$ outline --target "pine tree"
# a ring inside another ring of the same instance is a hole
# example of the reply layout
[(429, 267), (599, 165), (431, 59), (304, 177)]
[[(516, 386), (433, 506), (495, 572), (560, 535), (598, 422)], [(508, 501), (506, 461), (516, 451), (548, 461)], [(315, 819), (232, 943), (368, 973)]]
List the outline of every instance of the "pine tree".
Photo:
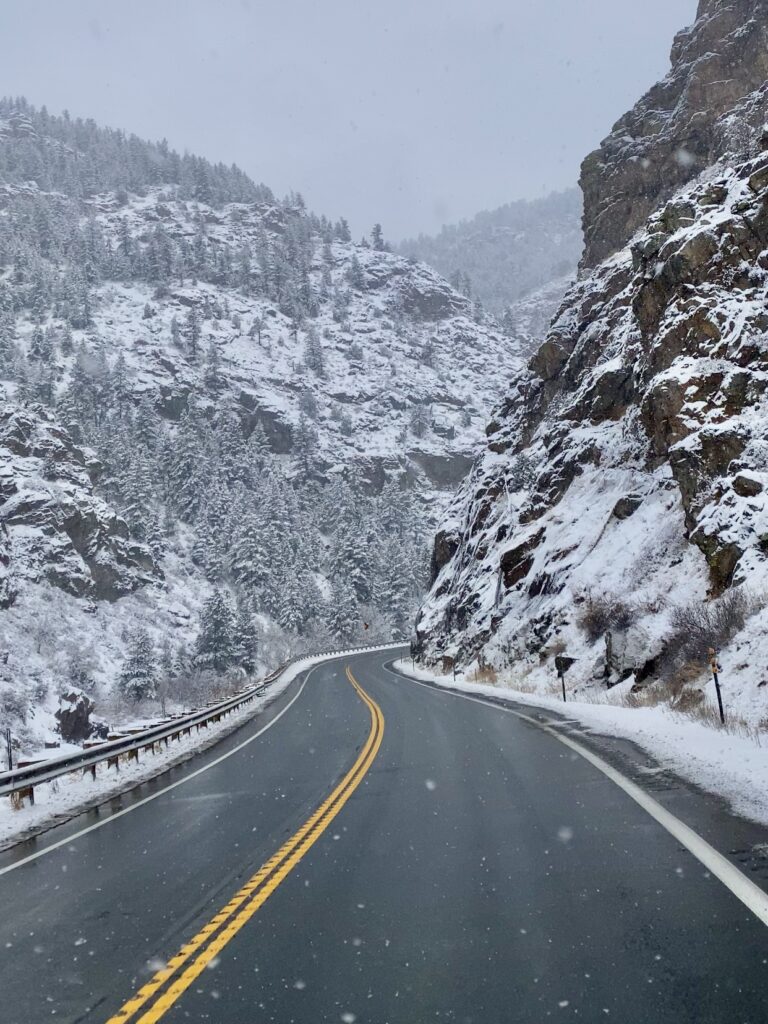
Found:
[(325, 373), (325, 362), (321, 339), (315, 327), (311, 327), (307, 333), (304, 355), (304, 361), (307, 367), (319, 377), (323, 377)]
[(356, 254), (353, 254), (349, 267), (346, 273), (346, 277), (349, 283), (353, 288), (360, 289), (364, 288), (366, 279), (362, 266)]
[(216, 391), (220, 388), (221, 384), (220, 367), (220, 360), (217, 346), (213, 338), (211, 338), (206, 355), (206, 361), (203, 375), (204, 383), (209, 390)]
[(210, 669), (219, 674), (223, 673), (232, 663), (234, 655), (234, 625), (232, 609), (228, 600), (221, 590), (216, 589), (203, 607), (200, 620), (200, 629), (195, 647), (194, 661), (196, 666), (203, 669)]
[(272, 452), (263, 425), (258, 420), (246, 444), (247, 453), (247, 457), (257, 475), (263, 470), (269, 461)]
[(413, 578), (409, 572), (408, 563), (409, 552), (402, 542), (395, 536), (389, 535), (382, 540), (376, 553), (374, 604), (392, 620), (395, 627), (400, 633), (405, 634), (408, 628), (414, 596)]
[(189, 309), (187, 316), (186, 325), (187, 343), (190, 360), (196, 363), (199, 353), (199, 346), (201, 335), (200, 317), (196, 305)]
[(269, 551), (269, 532), (260, 516), (254, 510), (250, 510), (243, 518), (236, 529), (230, 553), (231, 572), (235, 580), (248, 590), (250, 594), (259, 599), (263, 599), (273, 585), (273, 569)]
[(151, 396), (146, 392), (141, 397), (137, 405), (133, 420), (133, 437), (135, 445), (143, 447), (150, 454), (158, 449), (163, 427)]
[(172, 691), (176, 677), (175, 661), (172, 646), (167, 636), (161, 645), (157, 692), (157, 696), (161, 705), (161, 714), (167, 715), (167, 701)]
[(256, 316), (253, 320), (249, 334), (252, 337), (256, 336), (259, 346), (261, 346), (262, 340), (262, 334), (266, 326), (264, 318), (260, 316)]
[(176, 437), (176, 443), (169, 453), (169, 463), (167, 468), (168, 488), (167, 497), (180, 516), (188, 522), (194, 522), (201, 507), (202, 495), (202, 483), (205, 476), (206, 462), (195, 415), (189, 410), (181, 419)]
[(152, 641), (148, 633), (142, 629), (138, 629), (130, 636), (127, 655), (118, 680), (118, 687), (123, 696), (135, 703), (155, 696), (158, 678)]
[(359, 630), (360, 621), (354, 592), (349, 582), (343, 577), (334, 581), (331, 595), (328, 626), (332, 634), (336, 640), (343, 643), (352, 639)]
[(240, 665), (248, 675), (252, 675), (256, 668), (259, 643), (256, 629), (254, 625), (252, 612), (245, 602), (241, 602), (238, 608), (236, 620), (234, 625), (233, 646), (233, 656), (236, 663)]
[(281, 627), (290, 634), (300, 634), (306, 617), (305, 608), (306, 593), (304, 588), (295, 562), (290, 558), (286, 552), (279, 558), (280, 572), (278, 579), (278, 587), (276, 617)]
[(351, 242), (351, 232), (347, 220), (342, 217), (336, 223), (334, 230), (336, 237), (343, 242)]
[(112, 368), (111, 377), (111, 394), (113, 406), (118, 418), (122, 420), (128, 407), (130, 399), (130, 380), (126, 362), (122, 351), (118, 356)]
[(373, 249), (377, 251), (382, 251), (386, 248), (383, 236), (382, 228), (380, 223), (375, 223), (371, 233), (371, 240)]
[(295, 468), (303, 479), (310, 477), (315, 469), (315, 461), (318, 444), (318, 435), (304, 413), (301, 413), (298, 425), (293, 430), (293, 460)]

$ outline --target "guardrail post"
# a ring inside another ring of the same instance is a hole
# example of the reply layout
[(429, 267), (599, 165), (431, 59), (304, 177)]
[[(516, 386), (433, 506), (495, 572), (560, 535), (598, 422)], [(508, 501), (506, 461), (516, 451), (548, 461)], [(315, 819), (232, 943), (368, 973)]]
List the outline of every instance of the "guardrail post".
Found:
[(35, 802), (34, 797), (34, 786), (30, 786), (17, 790), (15, 793), (11, 794), (11, 799), (12, 805), (15, 810), (21, 809), (24, 805), (24, 801), (27, 797), (29, 800), (30, 806), (34, 806)]
[(108, 769), (111, 767), (115, 767), (116, 771), (120, 771), (119, 764), (119, 754), (113, 757), (109, 757), (107, 760), (107, 765)]

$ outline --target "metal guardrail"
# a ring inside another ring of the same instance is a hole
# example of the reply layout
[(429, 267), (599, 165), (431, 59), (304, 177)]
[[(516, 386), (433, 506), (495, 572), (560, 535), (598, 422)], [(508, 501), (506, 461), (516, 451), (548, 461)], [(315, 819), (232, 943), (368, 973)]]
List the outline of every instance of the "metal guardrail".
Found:
[(119, 758), (124, 755), (137, 761), (140, 750), (154, 752), (155, 745), (162, 743), (167, 747), (171, 741), (191, 732), (194, 727), (198, 731), (252, 701), (289, 668), (298, 662), (319, 657), (330, 657), (370, 650), (403, 646), (403, 644), (377, 644), (297, 655), (255, 685), (210, 706), (162, 723), (132, 735), (105, 742), (78, 753), (49, 759), (23, 767), (0, 773), (0, 796), (10, 795), (18, 800), (28, 799), (34, 805), (34, 787), (75, 771), (90, 771), (95, 780), (97, 765), (105, 761), (119, 771)]

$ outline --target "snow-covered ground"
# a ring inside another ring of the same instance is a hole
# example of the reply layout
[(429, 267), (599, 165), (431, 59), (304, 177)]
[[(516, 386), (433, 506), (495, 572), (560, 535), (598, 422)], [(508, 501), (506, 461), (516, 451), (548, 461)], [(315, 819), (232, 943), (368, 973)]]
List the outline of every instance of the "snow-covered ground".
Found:
[(711, 727), (661, 704), (654, 707), (626, 707), (619, 703), (626, 695), (626, 688), (619, 686), (606, 693), (602, 704), (570, 698), (565, 706), (559, 696), (526, 692), (500, 682), (493, 685), (472, 682), (472, 677), (457, 673), (456, 679), (417, 667), (408, 659), (396, 661), (395, 666), (401, 673), (451, 689), (479, 696), (488, 695), (509, 698), (522, 704), (564, 712), (591, 732), (627, 739), (639, 745), (651, 755), (662, 769), (669, 769), (706, 790), (726, 800), (735, 813), (763, 824), (768, 824), (768, 735), (763, 746), (759, 731), (748, 734)]
[[(218, 742), (256, 715), (279, 696), (299, 674), (328, 659), (328, 655), (320, 654), (303, 658), (286, 668), (262, 695), (217, 723), (211, 723), (206, 730), (181, 737), (167, 748), (152, 755), (141, 753), (139, 762), (121, 761), (119, 774), (103, 765), (98, 766), (96, 780), (88, 773), (77, 771), (53, 781), (35, 787), (35, 803), (32, 807), (27, 800), (20, 809), (14, 809), (9, 798), (0, 799), (0, 849), (4, 849), (23, 839), (46, 830), (97, 804), (105, 801), (150, 779), (171, 767), (187, 760)], [(51, 752), (54, 758), (67, 752), (59, 749)]]

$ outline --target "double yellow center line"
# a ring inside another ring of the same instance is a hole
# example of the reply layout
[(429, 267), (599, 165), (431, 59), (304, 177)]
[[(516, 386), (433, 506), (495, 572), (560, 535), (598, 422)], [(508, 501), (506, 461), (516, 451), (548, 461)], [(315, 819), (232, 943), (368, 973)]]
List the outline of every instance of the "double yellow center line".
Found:
[(364, 778), (375, 758), (381, 744), (384, 727), (384, 719), (380, 708), (361, 687), (347, 666), (346, 676), (370, 712), (371, 726), (367, 740), (352, 767), (327, 798), (304, 824), (249, 880), (209, 922), (108, 1020), (105, 1024), (127, 1024), (142, 1008), (147, 1007), (134, 1024), (155, 1024), (176, 1002), (208, 965), (244, 926), (275, 890), (328, 827)]

